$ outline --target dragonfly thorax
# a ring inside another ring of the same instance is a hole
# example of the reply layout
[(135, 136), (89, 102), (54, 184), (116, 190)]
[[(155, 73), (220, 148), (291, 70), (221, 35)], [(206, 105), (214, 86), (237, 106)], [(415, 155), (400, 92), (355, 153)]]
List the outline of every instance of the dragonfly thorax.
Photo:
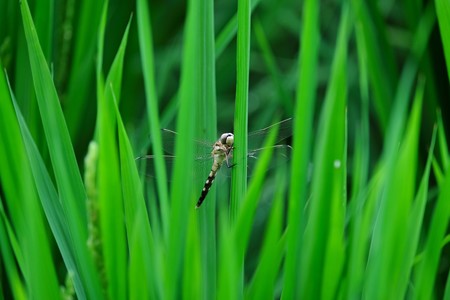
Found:
[(217, 158), (222, 158), (222, 159), (226, 157), (226, 156), (229, 151), (229, 147), (225, 144), (219, 143), (221, 142), (215, 142), (217, 143), (213, 146), (212, 155)]

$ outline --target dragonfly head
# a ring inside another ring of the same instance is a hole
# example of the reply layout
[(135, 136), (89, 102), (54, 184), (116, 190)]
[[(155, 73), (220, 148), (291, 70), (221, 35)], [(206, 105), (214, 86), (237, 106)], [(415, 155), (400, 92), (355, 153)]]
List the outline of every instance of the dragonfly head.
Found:
[(234, 143), (234, 135), (231, 133), (223, 133), (220, 138), (220, 142), (224, 145), (226, 145), (230, 147), (232, 147)]

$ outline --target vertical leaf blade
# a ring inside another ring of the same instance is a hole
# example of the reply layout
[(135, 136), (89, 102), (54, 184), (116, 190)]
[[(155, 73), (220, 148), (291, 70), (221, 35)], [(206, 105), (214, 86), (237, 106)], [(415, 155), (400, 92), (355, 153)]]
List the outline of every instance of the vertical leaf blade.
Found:
[(450, 3), (445, 0), (435, 0), (436, 7), (436, 11), (440, 32), (441, 36), (441, 40), (443, 44), (445, 60), (446, 60), (447, 72), (448, 79), (450, 82)]
[(87, 298), (98, 298), (99, 294), (98, 283), (92, 262), (87, 252), (86, 241), (87, 237), (85, 200), (86, 196), (78, 168), (65, 121), (61, 109), (58, 98), (47, 63), (40, 47), (39, 42), (27, 2), (23, 0), (20, 5), (27, 44), (34, 85), (42, 121), (60, 198), (65, 211), (70, 212), (66, 215), (69, 226), (77, 261), (77, 266), (82, 278), (83, 284), (86, 288)]
[(336, 49), (333, 62), (332, 75), (328, 89), (319, 125), (319, 130), (314, 164), (315, 168), (312, 183), (312, 195), (307, 223), (308, 229), (305, 233), (305, 242), (302, 260), (302, 275), (300, 279), (301, 298), (310, 298), (315, 296), (320, 289), (322, 298), (330, 299), (335, 298), (337, 294), (337, 289), (344, 259), (344, 223), (346, 196), (346, 111), (347, 85), (346, 77), (341, 74), (346, 74), (347, 52), (347, 45), (349, 34), (349, 18), (348, 7), (344, 5), (339, 29)]
[(293, 299), (298, 297), (300, 288), (298, 284), (298, 276), (308, 276), (299, 273), (300, 267), (300, 260), (302, 248), (301, 244), (305, 221), (303, 213), (308, 195), (308, 167), (310, 160), (311, 145), (313, 126), (314, 105), (316, 96), (318, 59), (318, 52), (320, 40), (319, 25), (319, 2), (312, 0), (306, 0), (303, 6), (303, 27), (301, 31), (301, 49), (299, 59), (299, 76), (297, 85), (296, 96), (295, 121), (293, 131), (293, 151), (290, 189), (289, 196), (288, 219), (287, 249), (284, 276), (284, 286), (282, 296), (283, 299)]
[(174, 299), (178, 298), (178, 291), (173, 289), (173, 285), (179, 283), (181, 279), (182, 261), (183, 253), (179, 250), (184, 248), (185, 245), (189, 210), (194, 209), (193, 193), (192, 188), (192, 178), (186, 175), (186, 170), (193, 170), (194, 152), (193, 147), (185, 147), (191, 144), (194, 139), (195, 126), (192, 120), (196, 120), (197, 116), (197, 111), (192, 103), (193, 98), (198, 100), (200, 87), (200, 75), (198, 70), (199, 54), (199, 25), (198, 21), (199, 17), (198, 1), (189, 1), (185, 29), (185, 42), (183, 52), (183, 60), (179, 98), (179, 107), (177, 123), (177, 130), (178, 134), (175, 146), (175, 164), (173, 170), (171, 193), (171, 202), (169, 224), (169, 232), (167, 246), (167, 254), (165, 257), (165, 274), (164, 289), (166, 299)]
[(247, 137), (248, 131), (248, 98), (249, 76), (250, 48), (250, 0), (243, 0), (238, 2), (238, 22), (237, 45), (237, 71), (236, 94), (235, 116), (234, 123), (235, 149), (233, 154), (240, 163), (233, 168), (232, 177), (232, 185), (230, 209), (230, 218), (234, 221), (238, 213), (238, 209), (247, 189), (247, 155), (248, 141)]
[[(126, 236), (124, 224), (124, 216), (123, 212), (124, 206), (121, 184), (119, 159), (119, 155), (117, 147), (116, 126), (116, 115), (114, 106), (115, 96), (120, 97), (123, 63), (131, 19), (130, 20), (125, 31), (120, 45), (108, 75), (104, 86), (104, 90), (98, 92), (99, 97), (98, 102), (98, 137), (99, 149), (98, 178), (99, 192), (98, 196), (100, 207), (100, 215), (103, 249), (108, 286), (108, 291), (111, 298), (116, 297), (121, 299), (126, 297), (127, 286), (126, 275), (127, 266), (126, 265), (127, 258), (126, 249)], [(101, 70), (97, 70), (98, 74), (98, 86), (102, 89), (101, 76)], [(99, 39), (104, 38), (100, 34)]]
[(155, 174), (157, 174), (157, 185), (162, 221), (164, 234), (167, 234), (168, 228), (169, 200), (167, 182), (167, 175), (163, 158), (163, 153), (160, 122), (159, 119), (159, 113), (154, 71), (153, 41), (150, 17), (147, 1), (141, 0), (137, 0), (137, 19), (140, 49), (144, 79), (149, 129), (151, 133), (152, 147), (155, 159)]

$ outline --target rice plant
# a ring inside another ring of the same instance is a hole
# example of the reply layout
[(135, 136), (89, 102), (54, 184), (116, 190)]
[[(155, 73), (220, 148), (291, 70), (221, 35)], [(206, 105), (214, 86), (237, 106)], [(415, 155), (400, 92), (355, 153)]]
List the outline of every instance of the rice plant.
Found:
[[(448, 138), (450, 59), (450, 5), (448, 1), (286, 1), (267, 0), (162, 2), (139, 0), (132, 2), (83, 1), (0, 1), (0, 141), (0, 299), (450, 299), (449, 253), (450, 181)], [(234, 146), (219, 153), (221, 168), (212, 176), (212, 146), (224, 132), (234, 134)], [(197, 200), (211, 187), (202, 205), (196, 209)]]

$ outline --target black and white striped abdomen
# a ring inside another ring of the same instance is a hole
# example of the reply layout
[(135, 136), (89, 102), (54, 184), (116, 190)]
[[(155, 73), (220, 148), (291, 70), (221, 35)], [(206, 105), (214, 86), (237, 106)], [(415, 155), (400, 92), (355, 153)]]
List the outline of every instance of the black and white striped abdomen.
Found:
[(219, 162), (215, 160), (213, 164), (212, 168), (202, 190), (201, 194), (198, 201), (196, 205), (196, 209), (200, 207), (207, 195), (213, 183), (216, 176), (217, 172), (220, 168), (223, 162), (223, 160)]

